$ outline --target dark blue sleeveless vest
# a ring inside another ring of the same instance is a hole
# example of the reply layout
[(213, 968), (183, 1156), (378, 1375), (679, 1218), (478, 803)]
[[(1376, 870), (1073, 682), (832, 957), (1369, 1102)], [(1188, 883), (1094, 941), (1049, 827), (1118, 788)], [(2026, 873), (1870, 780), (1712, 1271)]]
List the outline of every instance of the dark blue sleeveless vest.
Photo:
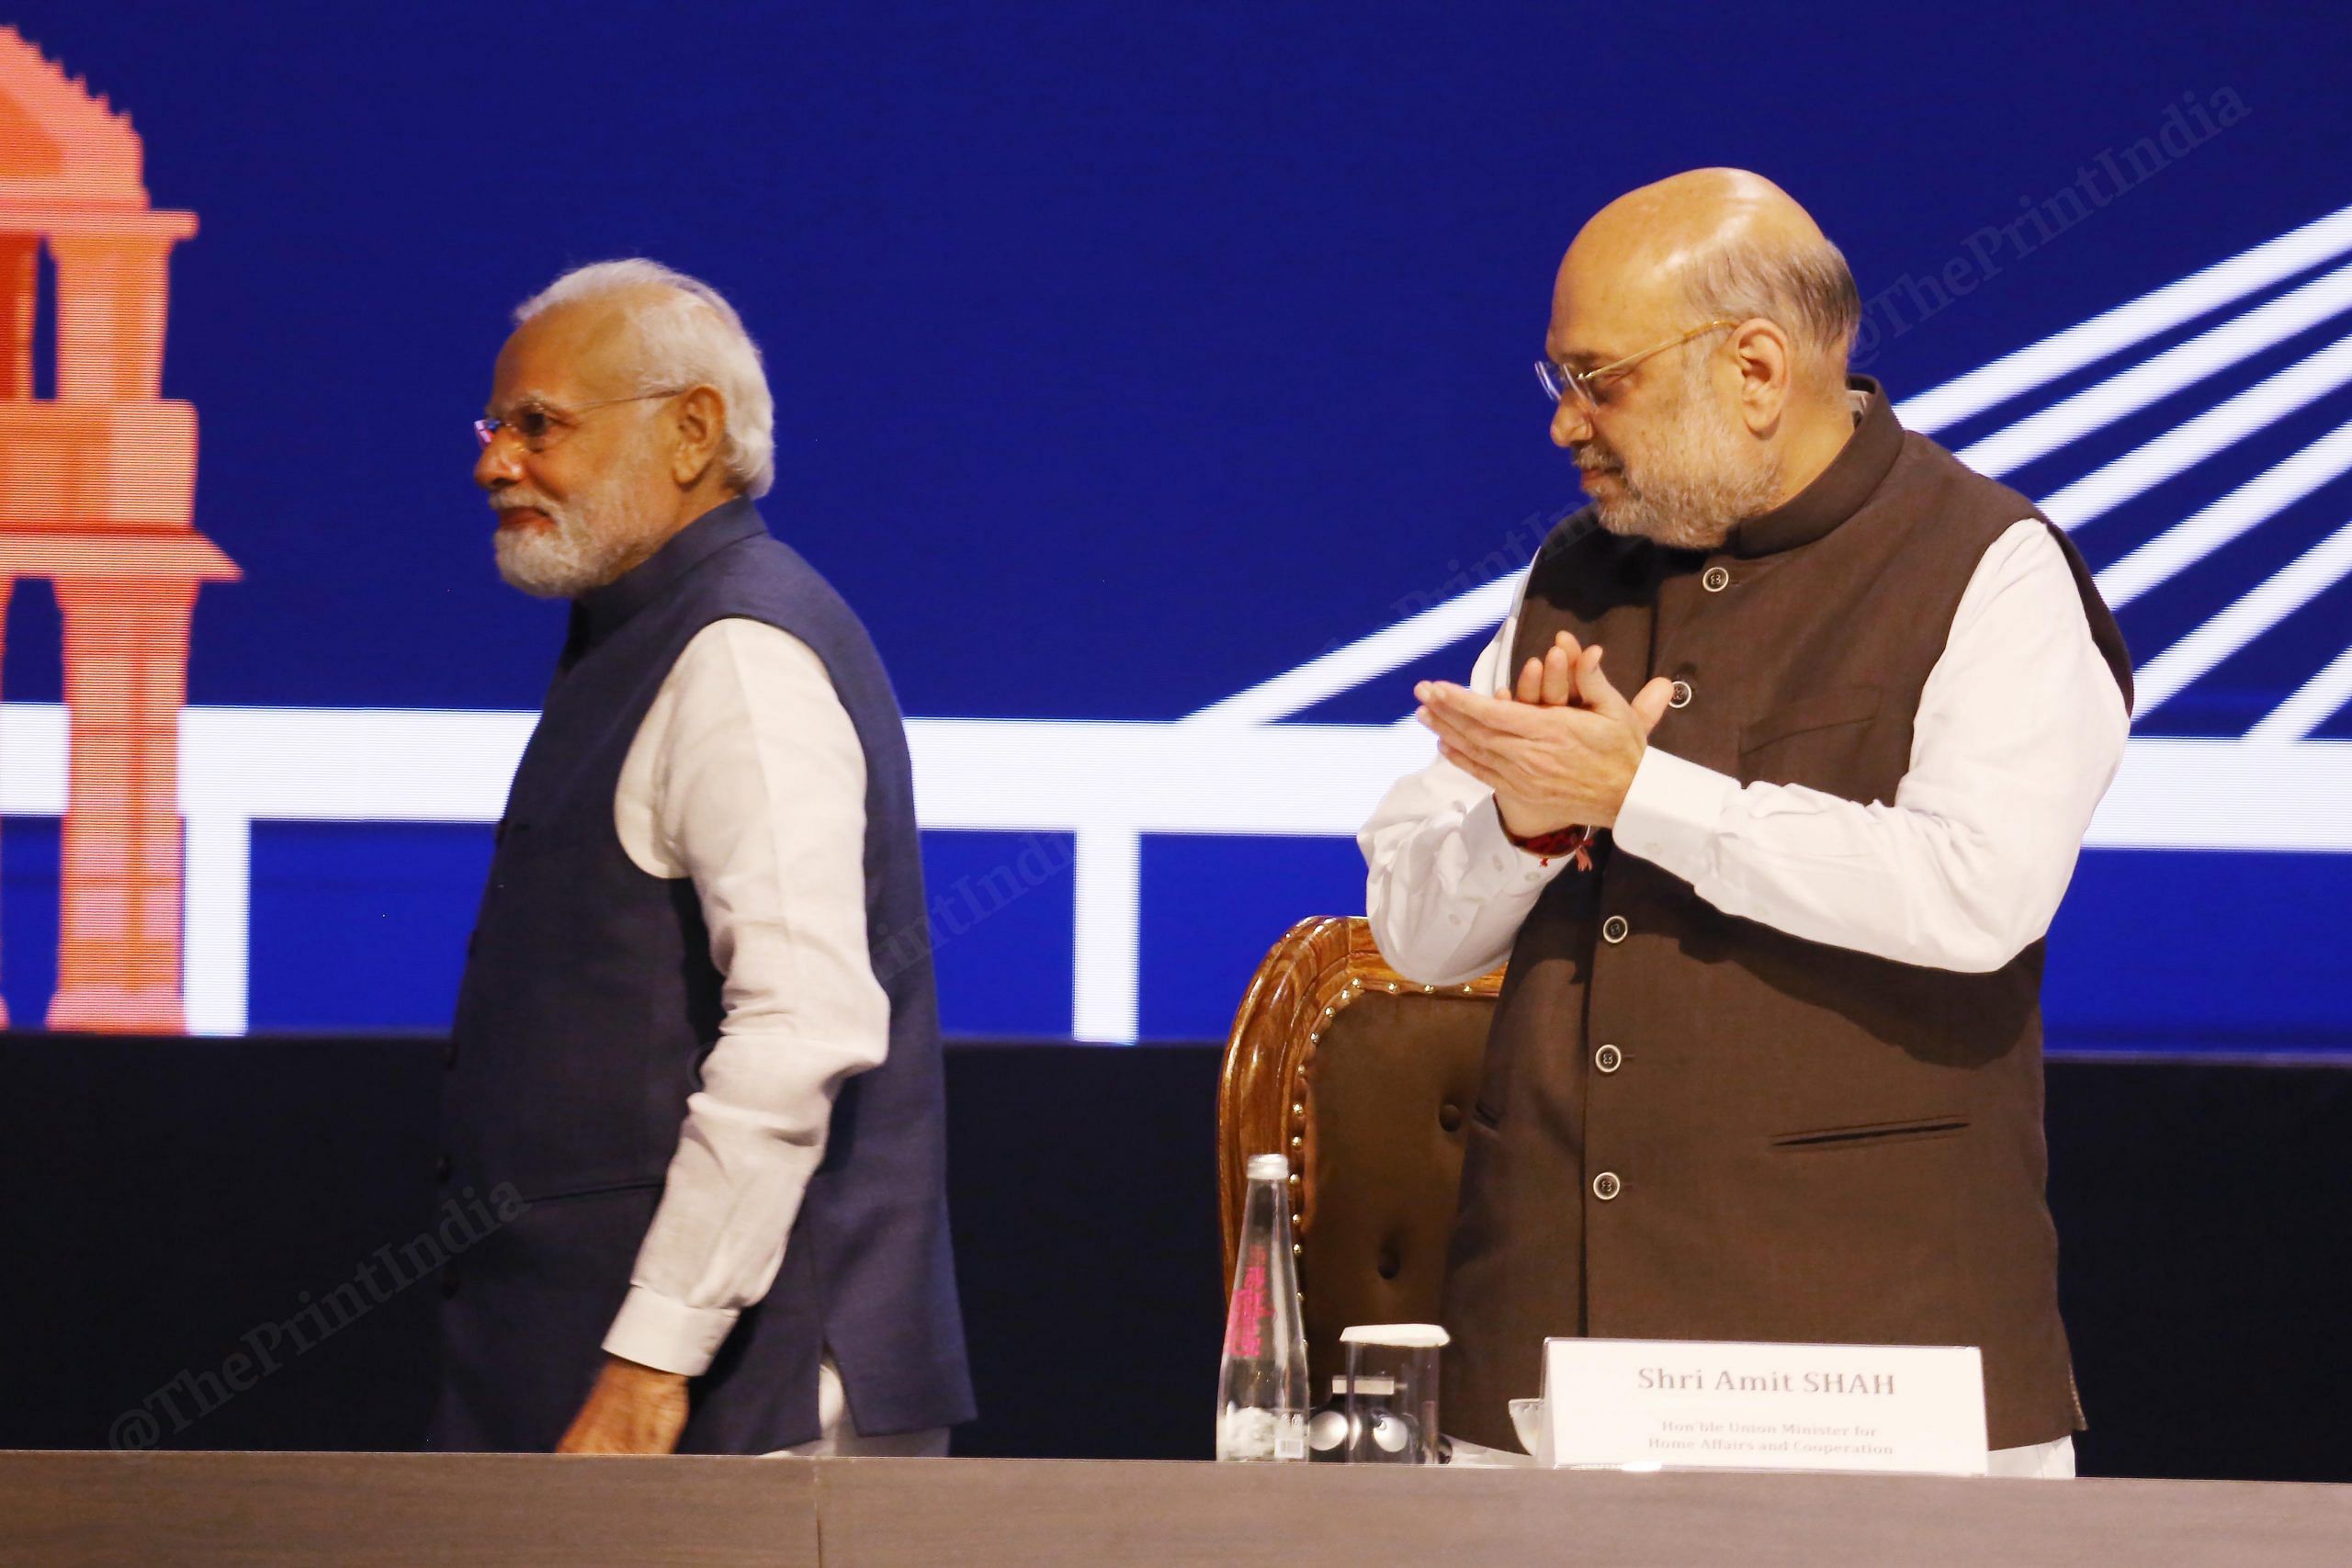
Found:
[(891, 1007), (887, 1063), (845, 1083), (835, 1106), (825, 1158), (808, 1188), (771, 1292), (743, 1315), (693, 1393), (680, 1451), (759, 1453), (817, 1437), (818, 1363), (828, 1349), (840, 1367), (856, 1429), (874, 1436), (954, 1425), (974, 1416), (947, 1228), (942, 1066), (908, 751), (897, 702), (867, 633), (835, 592), (741, 500), (706, 513), (621, 580), (582, 597), (541, 717), (513, 783), (459, 996), (444, 1097), (449, 1195), (491, 1219), (443, 1271), (443, 1369), (430, 1443), (453, 1450), (548, 1450), (562, 1435), (603, 1362), (601, 1341), (620, 1304), (722, 1012), (721, 986), (692, 881), (654, 878), (629, 861), (614, 826), (616, 782), (639, 727), (676, 659), (697, 632), (722, 617), (758, 619), (799, 637), (820, 657), (864, 745), (866, 771), (865, 872), (869, 951)]

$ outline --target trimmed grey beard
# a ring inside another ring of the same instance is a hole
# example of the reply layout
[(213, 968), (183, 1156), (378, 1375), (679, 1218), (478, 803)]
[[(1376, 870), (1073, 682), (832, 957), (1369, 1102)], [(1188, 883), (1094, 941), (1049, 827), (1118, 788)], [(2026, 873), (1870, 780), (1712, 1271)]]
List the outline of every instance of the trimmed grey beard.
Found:
[(525, 484), (512, 486), (492, 495), (491, 504), (497, 513), (526, 507), (541, 512), (552, 526), (527, 530), (501, 527), (492, 537), (497, 567), (504, 581), (527, 594), (548, 598), (571, 598), (616, 580), (642, 555), (645, 529), (636, 525), (622, 497), (625, 474), (615, 468), (583, 489), (571, 505), (560, 505)]
[(1611, 502), (1593, 501), (1601, 526), (1617, 535), (1644, 537), (1669, 548), (1707, 551), (1720, 547), (1739, 523), (1772, 509), (1779, 500), (1781, 476), (1777, 461), (1760, 460), (1699, 378), (1686, 378), (1682, 395), (1657, 446), (1662, 457), (1645, 464), (1638, 474), (1629, 469), (1620, 456), (1586, 446), (1576, 453), (1580, 471), (1613, 470), (1623, 493)]

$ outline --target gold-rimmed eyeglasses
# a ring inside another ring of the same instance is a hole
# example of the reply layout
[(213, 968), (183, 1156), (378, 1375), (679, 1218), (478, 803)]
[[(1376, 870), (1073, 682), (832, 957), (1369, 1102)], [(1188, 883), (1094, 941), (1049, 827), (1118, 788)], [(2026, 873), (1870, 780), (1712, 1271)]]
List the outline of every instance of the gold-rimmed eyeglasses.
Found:
[(1600, 390), (1647, 359), (1688, 343), (1709, 332), (1740, 324), (1738, 319), (1718, 318), (1703, 323), (1661, 344), (1589, 370), (1577, 370), (1548, 359), (1538, 361), (1534, 367), (1548, 401), (1555, 406), (1573, 395), (1586, 412), (1597, 411)]
[(503, 417), (486, 417), (471, 422), (481, 448), (488, 448), (503, 431), (512, 431), (529, 453), (540, 454), (559, 441), (589, 412), (619, 404), (671, 397), (686, 389), (672, 388), (593, 401), (568, 409), (535, 400), (526, 400)]

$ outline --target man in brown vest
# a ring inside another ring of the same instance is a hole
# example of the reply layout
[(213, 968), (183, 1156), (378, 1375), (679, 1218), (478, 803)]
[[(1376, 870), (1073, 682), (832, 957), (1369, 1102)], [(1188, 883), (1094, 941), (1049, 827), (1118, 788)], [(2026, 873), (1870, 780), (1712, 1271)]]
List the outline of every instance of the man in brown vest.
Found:
[(1442, 758), (1394, 787), (1363, 834), (1373, 929), (1396, 968), (1428, 983), (1460, 982), (1510, 959), (1473, 1119), (1446, 1293), (1448, 1428), (1476, 1444), (1509, 1446), (1508, 1398), (1538, 1393), (1546, 1336), (1980, 1346), (1995, 1473), (2071, 1474), (2080, 1414), (2057, 1304), (2055, 1235), (2046, 1206), (2039, 996), (2045, 932), (2127, 735), (2132, 677), (2120, 637), (2077, 553), (2028, 501), (1902, 427), (1877, 385), (1846, 373), (1859, 297), (1844, 259), (1791, 197), (1754, 174), (1703, 169), (1628, 194), (1588, 222), (1559, 268), (1542, 377), (1592, 504), (1553, 534), (1470, 684), (1416, 688)]

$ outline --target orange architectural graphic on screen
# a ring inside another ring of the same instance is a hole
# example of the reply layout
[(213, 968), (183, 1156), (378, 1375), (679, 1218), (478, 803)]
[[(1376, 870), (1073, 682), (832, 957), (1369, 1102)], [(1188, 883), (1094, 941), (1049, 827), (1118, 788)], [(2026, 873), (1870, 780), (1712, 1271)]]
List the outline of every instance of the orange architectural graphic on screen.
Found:
[[(47, 1022), (64, 1030), (178, 1032), (185, 1028), (180, 976), (183, 863), (177, 796), (178, 741), (193, 605), (200, 582), (236, 580), (238, 568), (192, 526), (197, 431), (193, 406), (160, 396), (170, 247), (197, 231), (194, 213), (153, 209), (142, 179), (142, 143), (130, 123), (10, 28), (0, 28), (0, 615), (17, 578), (51, 578), (61, 614), (70, 739), (67, 807), (62, 829), (59, 981)], [(36, 398), (35, 334), (43, 243), (56, 276), (54, 397)]]

